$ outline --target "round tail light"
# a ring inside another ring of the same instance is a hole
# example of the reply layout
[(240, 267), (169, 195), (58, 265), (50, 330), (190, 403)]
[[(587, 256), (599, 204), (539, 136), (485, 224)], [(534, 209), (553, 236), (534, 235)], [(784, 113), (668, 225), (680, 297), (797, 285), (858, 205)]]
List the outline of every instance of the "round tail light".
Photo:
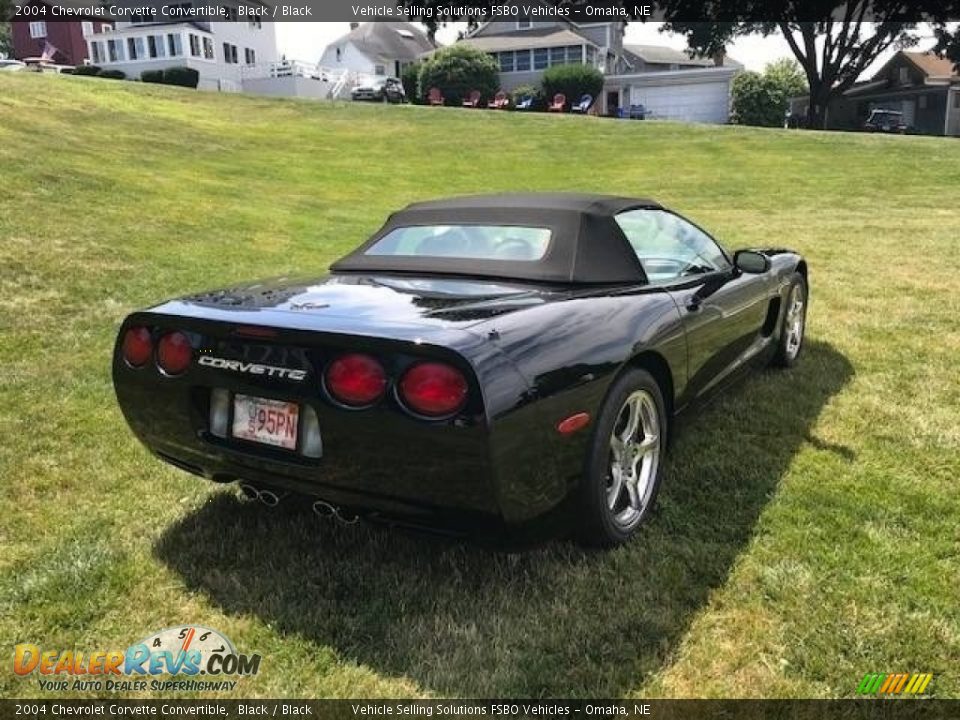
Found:
[(446, 364), (434, 362), (423, 362), (412, 367), (404, 375), (399, 384), (399, 393), (402, 400), (409, 410), (417, 414), (433, 418), (452, 415), (465, 405), (468, 390), (466, 379), (460, 371)]
[(192, 359), (193, 350), (189, 340), (184, 333), (178, 331), (165, 334), (158, 343), (157, 362), (161, 370), (168, 375), (178, 375), (185, 371), (189, 366)]
[(146, 327), (139, 326), (129, 328), (125, 333), (122, 346), (122, 353), (125, 360), (131, 367), (141, 367), (148, 362), (151, 356), (153, 347), (150, 331)]
[(325, 373), (325, 385), (327, 390), (336, 401), (351, 407), (363, 407), (371, 405), (382, 397), (387, 385), (386, 374), (381, 364), (369, 355), (353, 353), (344, 355), (331, 362)]

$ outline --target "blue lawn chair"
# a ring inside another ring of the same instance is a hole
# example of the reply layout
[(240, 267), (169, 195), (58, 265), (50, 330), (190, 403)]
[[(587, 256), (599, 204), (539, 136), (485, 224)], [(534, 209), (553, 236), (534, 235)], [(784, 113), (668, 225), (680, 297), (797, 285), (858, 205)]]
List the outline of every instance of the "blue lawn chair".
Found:
[(577, 104), (571, 107), (571, 112), (580, 113), (586, 113), (592, 104), (593, 100), (592, 96), (585, 93)]
[(532, 108), (534, 98), (531, 96), (525, 96), (516, 104), (515, 109), (518, 110), (528, 110)]

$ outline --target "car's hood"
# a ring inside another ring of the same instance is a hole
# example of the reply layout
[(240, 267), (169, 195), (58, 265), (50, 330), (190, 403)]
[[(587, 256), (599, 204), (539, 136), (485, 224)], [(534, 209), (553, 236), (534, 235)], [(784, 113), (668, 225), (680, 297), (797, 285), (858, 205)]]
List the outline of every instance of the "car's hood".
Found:
[(307, 327), (322, 326), (324, 317), (342, 319), (358, 327), (395, 323), (408, 325), (467, 326), (495, 316), (569, 297), (570, 291), (563, 288), (470, 279), (335, 274), (318, 278), (302, 279), (279, 278), (186, 296), (162, 307), (171, 312), (173, 304), (191, 308), (190, 314), (196, 314), (204, 308), (217, 311), (233, 311), (237, 313), (266, 312), (297, 313)]

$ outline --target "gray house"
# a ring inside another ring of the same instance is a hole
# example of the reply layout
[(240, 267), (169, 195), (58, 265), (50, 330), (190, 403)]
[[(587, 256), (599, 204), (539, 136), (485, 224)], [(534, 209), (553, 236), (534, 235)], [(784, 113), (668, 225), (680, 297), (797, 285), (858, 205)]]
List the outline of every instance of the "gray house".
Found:
[[(904, 120), (915, 132), (923, 134), (960, 136), (960, 74), (954, 68), (952, 62), (931, 52), (898, 51), (870, 80), (857, 83), (830, 102), (826, 112), (826, 125), (827, 129), (854, 130), (861, 128), (872, 110), (878, 109), (902, 111)], [(790, 113), (805, 116), (809, 101), (807, 95), (791, 99)]]
[(499, 62), (501, 86), (508, 91), (523, 85), (536, 85), (540, 83), (544, 71), (551, 66), (566, 64), (583, 64), (595, 66), (603, 71), (622, 69), (624, 22), (578, 24), (562, 20), (543, 22), (522, 21), (496, 21), (484, 23), (459, 42), (491, 54)]
[(333, 70), (345, 70), (362, 75), (399, 77), (406, 66), (415, 61), (423, 54), (435, 49), (436, 45), (421, 29), (410, 22), (379, 22), (352, 23), (350, 32), (329, 44), (321, 55), (320, 66)]
[(730, 86), (734, 75), (741, 69), (740, 65), (723, 56), (715, 58), (690, 57), (684, 52), (661, 46), (624, 45), (625, 22), (576, 23), (562, 20), (539, 22), (516, 20), (484, 23), (460, 41), (492, 55), (500, 65), (500, 86), (508, 91), (523, 85), (539, 85), (545, 70), (551, 66), (565, 64), (584, 64), (596, 67), (606, 76), (602, 97), (596, 99), (595, 108), (602, 114), (616, 115), (620, 107), (642, 104), (649, 114), (654, 118), (716, 123), (725, 123), (729, 120)]

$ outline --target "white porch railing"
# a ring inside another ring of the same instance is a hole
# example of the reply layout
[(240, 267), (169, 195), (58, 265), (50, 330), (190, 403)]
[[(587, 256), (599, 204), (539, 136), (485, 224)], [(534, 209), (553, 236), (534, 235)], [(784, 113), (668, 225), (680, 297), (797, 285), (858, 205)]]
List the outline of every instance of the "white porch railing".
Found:
[(358, 85), (372, 82), (383, 77), (339, 68), (334, 69), (295, 60), (281, 60), (281, 61), (240, 66), (241, 81), (297, 77), (319, 81), (330, 85), (330, 89), (325, 96), (330, 99), (344, 99), (349, 97), (349, 90)]
[(296, 60), (282, 60), (280, 61), (241, 66), (241, 79), (255, 79), (289, 77), (299, 77), (309, 79), (325, 81), (332, 80), (326, 70), (318, 65)]

